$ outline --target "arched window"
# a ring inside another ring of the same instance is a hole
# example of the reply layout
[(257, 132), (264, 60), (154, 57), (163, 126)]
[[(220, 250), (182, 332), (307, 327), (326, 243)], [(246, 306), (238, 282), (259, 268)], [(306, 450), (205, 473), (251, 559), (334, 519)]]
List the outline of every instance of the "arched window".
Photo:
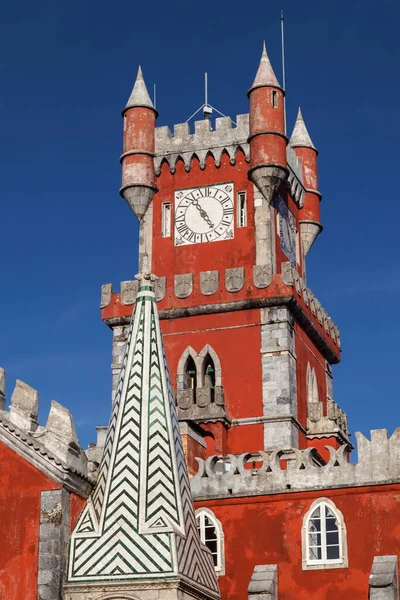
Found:
[(332, 501), (326, 498), (322, 498), (314, 502), (305, 516), (303, 522), (302, 538), (303, 546), (303, 569), (316, 569), (348, 567), (347, 550), (346, 529), (342, 514), (336, 507)]
[(203, 375), (204, 379), (204, 387), (215, 388), (215, 368), (214, 363), (210, 355), (207, 354), (204, 361), (204, 371)]
[(192, 357), (189, 355), (185, 364), (184, 373), (184, 389), (195, 389), (197, 386), (197, 371), (195, 363)]
[(202, 542), (208, 547), (212, 554), (215, 569), (217, 574), (221, 575), (225, 574), (224, 538), (221, 523), (209, 509), (200, 509), (196, 511), (196, 519), (199, 535)]

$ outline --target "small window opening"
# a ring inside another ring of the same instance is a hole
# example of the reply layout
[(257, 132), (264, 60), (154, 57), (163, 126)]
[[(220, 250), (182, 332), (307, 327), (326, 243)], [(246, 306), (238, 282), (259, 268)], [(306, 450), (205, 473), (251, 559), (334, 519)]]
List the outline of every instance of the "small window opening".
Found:
[(171, 203), (169, 202), (164, 202), (166, 203), (162, 203), (162, 237), (170, 237), (171, 235)]
[(187, 360), (185, 368), (184, 381), (185, 389), (195, 389), (197, 386), (197, 373), (195, 364), (193, 359), (190, 355)]
[(212, 359), (208, 354), (207, 356), (204, 365), (204, 387), (208, 387), (213, 389), (215, 386), (215, 369), (214, 364)]
[(278, 95), (277, 91), (273, 90), (272, 93), (272, 106), (275, 108), (279, 107), (278, 106)]
[(246, 192), (242, 191), (243, 192), (238, 192), (237, 197), (237, 227), (245, 227), (247, 224), (247, 211)]

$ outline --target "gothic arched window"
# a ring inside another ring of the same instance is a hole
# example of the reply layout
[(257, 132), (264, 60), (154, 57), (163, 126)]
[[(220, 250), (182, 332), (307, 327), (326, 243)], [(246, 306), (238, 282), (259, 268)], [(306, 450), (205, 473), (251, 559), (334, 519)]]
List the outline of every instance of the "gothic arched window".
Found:
[(303, 544), (303, 569), (318, 569), (348, 567), (347, 550), (346, 529), (342, 514), (336, 507), (332, 501), (326, 498), (322, 498), (314, 502), (305, 516), (303, 522), (302, 540)]
[(212, 555), (215, 569), (217, 574), (221, 575), (225, 573), (224, 539), (221, 523), (209, 509), (200, 509), (196, 511), (196, 521), (200, 538), (203, 543), (208, 547)]
[(203, 369), (204, 369), (203, 375), (204, 381), (204, 387), (215, 388), (215, 366), (211, 356), (207, 354), (204, 361), (204, 365)]
[(195, 363), (192, 357), (189, 355), (185, 364), (184, 371), (184, 385), (185, 389), (195, 389), (197, 386), (197, 371)]

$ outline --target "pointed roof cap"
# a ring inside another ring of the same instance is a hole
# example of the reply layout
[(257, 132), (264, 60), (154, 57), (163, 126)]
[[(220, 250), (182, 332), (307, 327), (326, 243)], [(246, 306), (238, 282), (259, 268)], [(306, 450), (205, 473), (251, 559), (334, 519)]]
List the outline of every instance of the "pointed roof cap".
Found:
[(290, 145), (295, 148), (296, 147), (305, 147), (310, 148), (316, 150), (315, 146), (314, 146), (307, 129), (302, 115), (301, 109), (299, 107), (297, 117), (290, 141)]
[(155, 295), (152, 282), (157, 279), (151, 272), (148, 257), (145, 256), (138, 277), (140, 283), (130, 327), (111, 416), (96, 485), (83, 510), (70, 539), (68, 583), (127, 582), (131, 585), (162, 578), (177, 577), (196, 590), (204, 600), (219, 600), (219, 590), (211, 554), (200, 542), (199, 538), (173, 393), (163, 344)]
[(282, 89), (276, 77), (274, 72), (266, 50), (265, 40), (263, 46), (263, 50), (257, 73), (252, 86), (249, 91), (250, 92), (255, 88), (269, 86), (276, 87)]
[(142, 71), (141, 66), (139, 66), (137, 75), (135, 83), (130, 96), (128, 100), (127, 104), (124, 109), (123, 113), (130, 108), (138, 106), (141, 107), (147, 107), (154, 110), (157, 113), (156, 109), (154, 107), (150, 97), (144, 80)]

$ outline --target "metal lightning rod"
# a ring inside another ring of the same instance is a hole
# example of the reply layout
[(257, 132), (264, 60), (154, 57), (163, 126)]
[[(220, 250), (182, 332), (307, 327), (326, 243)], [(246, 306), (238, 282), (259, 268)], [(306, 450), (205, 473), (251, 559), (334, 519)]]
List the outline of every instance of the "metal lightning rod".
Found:
[(285, 93), (284, 100), (284, 123), (285, 135), (287, 130), (286, 123), (286, 88), (285, 65), (285, 55), (284, 32), (284, 12), (285, 11), (281, 10), (281, 15), (280, 19), (281, 23), (281, 43), (282, 65), (282, 81), (283, 89)]

